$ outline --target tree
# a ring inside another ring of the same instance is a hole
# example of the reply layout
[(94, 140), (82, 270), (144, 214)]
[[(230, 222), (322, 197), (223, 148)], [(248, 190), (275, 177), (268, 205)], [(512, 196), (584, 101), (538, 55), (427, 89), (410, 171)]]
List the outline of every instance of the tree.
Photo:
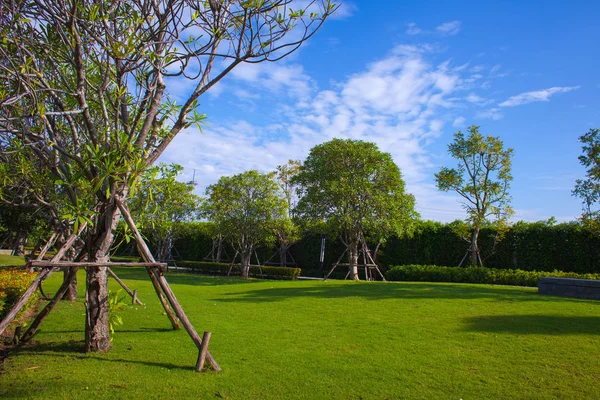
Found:
[[(73, 209), (70, 222), (76, 227), (86, 221), (86, 251), (89, 262), (106, 262), (114, 237), (114, 230), (121, 216), (120, 205), (126, 201), (130, 188), (147, 167), (152, 166), (179, 132), (195, 124), (200, 125), (205, 117), (199, 110), (199, 98), (239, 64), (279, 60), (295, 50), (314, 34), (336, 7), (327, 0), (304, 3), (304, 8), (292, 0), (214, 0), (194, 2), (187, 0), (127, 0), (85, 1), (7, 0), (0, 3), (0, 74), (4, 84), (0, 91), (0, 142), (18, 142), (21, 148), (30, 148), (44, 167), (50, 169)], [(106, 267), (86, 268), (86, 351), (106, 350), (110, 349), (107, 276)], [(180, 106), (168, 97), (168, 84), (176, 78), (190, 80), (190, 93)], [(299, 35), (287, 35), (294, 29)]]
[(382, 153), (374, 143), (352, 140), (336, 139), (313, 147), (302, 165), (298, 174), (293, 180), (299, 187), (298, 191), (300, 198), (296, 211), (299, 216), (310, 223), (323, 219), (329, 231), (339, 235), (347, 248), (350, 276), (358, 281), (358, 266), (359, 246), (366, 233), (383, 237), (410, 231), (413, 220), (419, 215), (414, 211), (414, 196), (405, 193), (405, 185), (400, 171), (389, 153)]
[(277, 221), (274, 226), (275, 232), (278, 242), (279, 250), (280, 266), (284, 267), (288, 265), (287, 260), (288, 252), (291, 246), (300, 239), (301, 235), (300, 227), (294, 222), (292, 214), (297, 200), (295, 196), (296, 189), (293, 180), (300, 170), (301, 161), (295, 160), (288, 160), (288, 163), (278, 166), (276, 170), (276, 180), (286, 200), (288, 213), (286, 217)]
[(248, 278), (251, 259), (252, 254), (259, 244), (273, 241), (273, 226), (275, 222), (284, 218), (287, 212), (285, 201), (280, 195), (272, 174), (263, 174), (253, 169), (230, 177), (221, 177), (217, 183), (208, 187), (206, 191), (207, 198), (202, 207), (204, 214), (208, 219), (216, 224), (220, 232), (224, 235), (241, 257), (242, 276)]
[(176, 181), (177, 176), (184, 168), (177, 164), (166, 165), (162, 163), (157, 166), (149, 168), (138, 182), (131, 200), (132, 217), (134, 216), (139, 226), (156, 246), (157, 257), (159, 261), (166, 262), (172, 259), (172, 248), (175, 238), (175, 228), (178, 222), (188, 221), (198, 216), (201, 198), (193, 193), (194, 188), (192, 184)]
[(586, 178), (577, 180), (574, 190), (572, 191), (573, 195), (581, 198), (583, 207), (582, 214), (582, 222), (597, 230), (600, 218), (600, 211), (597, 206), (600, 200), (600, 129), (591, 129), (586, 133), (579, 137), (579, 141), (583, 144), (582, 149), (583, 154), (577, 158), (586, 169)]
[(513, 154), (513, 149), (504, 149), (503, 142), (497, 137), (480, 135), (478, 126), (470, 126), (467, 137), (460, 131), (455, 133), (453, 142), (449, 144), (448, 149), (450, 155), (459, 161), (457, 168), (450, 168), (444, 167), (434, 176), (438, 189), (445, 192), (454, 191), (463, 198), (462, 204), (467, 214), (467, 222), (471, 230), (469, 251), (472, 265), (482, 265), (481, 257), (478, 245), (479, 234), (483, 225), (491, 223), (499, 227), (505, 226), (513, 211), (510, 205), (510, 199), (509, 190), (512, 179), (511, 170), (511, 162)]

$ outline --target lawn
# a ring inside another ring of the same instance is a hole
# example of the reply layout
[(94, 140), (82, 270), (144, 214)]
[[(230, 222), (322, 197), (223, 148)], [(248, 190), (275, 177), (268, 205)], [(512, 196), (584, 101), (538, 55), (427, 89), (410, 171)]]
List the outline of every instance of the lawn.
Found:
[(0, 254), (0, 266), (18, 266), (23, 265), (25, 264), (25, 260), (23, 256), (14, 256), (10, 255)]
[[(211, 351), (224, 371), (198, 374), (193, 369), (198, 351), (184, 331), (172, 331), (143, 270), (119, 268), (115, 271), (135, 290), (147, 306), (127, 307), (121, 313), (125, 324), (115, 333), (112, 350), (104, 354), (82, 354), (83, 302), (64, 303), (48, 318), (32, 345), (11, 353), (0, 376), (0, 398), (83, 398), (314, 399), (424, 399), (595, 398), (600, 391), (600, 302), (539, 296), (535, 289), (473, 285), (328, 281), (247, 281), (182, 274), (169, 274), (168, 279), (196, 329), (212, 331)], [(44, 287), (48, 292), (57, 288), (61, 277), (56, 273)]]

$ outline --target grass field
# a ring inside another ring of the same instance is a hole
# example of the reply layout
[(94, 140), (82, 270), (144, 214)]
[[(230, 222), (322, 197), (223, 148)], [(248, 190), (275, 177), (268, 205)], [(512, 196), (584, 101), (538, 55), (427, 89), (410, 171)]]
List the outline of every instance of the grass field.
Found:
[(25, 264), (25, 260), (23, 256), (16, 256), (0, 254), (0, 266), (10, 265), (11, 266), (16, 266), (23, 265)]
[[(0, 398), (75, 398), (314, 399), (484, 399), (597, 398), (600, 392), (600, 302), (538, 296), (535, 289), (466, 285), (411, 283), (362, 283), (335, 281), (248, 281), (180, 274), (167, 276), (196, 329), (212, 331), (211, 351), (224, 370), (220, 373), (194, 373), (197, 350), (184, 331), (172, 331), (143, 270), (121, 268), (116, 271), (137, 292), (147, 306), (127, 307), (121, 314), (125, 323), (114, 336), (113, 349), (106, 354), (82, 354), (84, 317), (83, 302), (64, 303), (48, 318), (32, 345), (12, 352), (0, 377)], [(45, 286), (46, 291), (56, 290), (61, 278), (57, 273)], [(83, 273), (79, 278), (83, 289)]]

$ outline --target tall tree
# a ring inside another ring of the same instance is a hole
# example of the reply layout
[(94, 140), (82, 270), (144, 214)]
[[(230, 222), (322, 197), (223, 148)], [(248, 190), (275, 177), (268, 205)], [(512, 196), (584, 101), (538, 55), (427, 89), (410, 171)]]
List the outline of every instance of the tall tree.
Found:
[(293, 180), (300, 170), (300, 160), (288, 160), (287, 164), (279, 165), (276, 170), (276, 180), (286, 200), (287, 204), (288, 216), (276, 222), (274, 227), (279, 249), (280, 266), (285, 267), (288, 263), (287, 258), (289, 249), (294, 243), (300, 239), (301, 233), (300, 227), (294, 222), (293, 215), (293, 211), (297, 200), (295, 186)]
[(177, 176), (184, 168), (177, 164), (166, 165), (162, 163), (148, 169), (137, 183), (131, 201), (132, 216), (136, 219), (139, 226), (156, 246), (157, 259), (162, 262), (166, 262), (172, 259), (172, 249), (176, 234), (175, 229), (179, 222), (192, 220), (198, 217), (201, 198), (193, 193), (194, 187), (191, 183), (177, 182)]
[[(154, 163), (178, 134), (192, 125), (202, 123), (205, 116), (199, 112), (199, 98), (239, 64), (279, 60), (295, 50), (314, 33), (337, 7), (328, 0), (301, 2), (290, 0), (212, 0), (206, 1), (174, 0), (131, 0), (85, 1), (8, 0), (0, 2), (0, 75), (4, 83), (0, 91), (0, 142), (18, 141), (23, 148), (30, 148), (43, 165), (52, 171), (68, 197), (75, 221), (90, 220), (84, 234), (89, 261), (106, 262), (114, 237), (114, 230), (120, 218), (118, 203), (126, 200), (131, 186), (146, 168)], [(110, 349), (108, 310), (107, 272), (105, 267), (87, 268), (86, 351)], [(177, 78), (190, 80), (190, 90), (180, 106), (168, 98), (168, 84)], [(288, 35), (293, 30), (299, 34)]]
[(600, 212), (598, 208), (600, 200), (600, 129), (591, 129), (586, 133), (578, 138), (582, 145), (582, 150), (583, 154), (579, 156), (579, 160), (582, 166), (586, 167), (586, 175), (585, 179), (578, 179), (572, 193), (576, 196), (582, 198), (582, 221), (586, 224), (597, 229), (599, 228)]
[(400, 171), (389, 153), (381, 152), (374, 143), (352, 140), (334, 139), (328, 142), (315, 146), (310, 152), (293, 181), (299, 186), (298, 190), (300, 197), (296, 210), (299, 216), (311, 222), (323, 219), (330, 232), (339, 234), (347, 248), (350, 276), (358, 281), (358, 267), (359, 247), (366, 233), (383, 237), (402, 233), (410, 230), (414, 219), (418, 216), (414, 209), (414, 197), (405, 192), (405, 185)]
[(497, 137), (480, 135), (478, 126), (470, 126), (466, 137), (461, 131), (455, 133), (453, 142), (448, 145), (449, 154), (459, 162), (457, 168), (450, 168), (444, 167), (434, 176), (438, 189), (445, 192), (454, 191), (463, 198), (462, 204), (467, 214), (467, 221), (471, 229), (469, 253), (472, 265), (482, 265), (481, 257), (478, 245), (479, 236), (482, 226), (492, 223), (500, 227), (505, 226), (513, 211), (510, 205), (511, 198), (509, 192), (512, 179), (511, 168), (513, 149), (504, 149), (504, 143)]
[(208, 187), (206, 191), (207, 198), (202, 207), (206, 217), (215, 224), (239, 254), (241, 258), (242, 275), (248, 279), (252, 254), (259, 244), (273, 242), (273, 226), (275, 222), (286, 217), (286, 202), (281, 196), (272, 174), (264, 174), (254, 170), (228, 177), (221, 177), (217, 183)]

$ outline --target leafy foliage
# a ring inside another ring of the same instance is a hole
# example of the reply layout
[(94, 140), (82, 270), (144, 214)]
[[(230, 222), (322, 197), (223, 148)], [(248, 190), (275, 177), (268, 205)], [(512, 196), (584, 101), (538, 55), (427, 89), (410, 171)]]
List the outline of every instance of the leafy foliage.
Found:
[(390, 154), (381, 152), (374, 143), (351, 140), (334, 139), (314, 147), (302, 165), (299, 173), (293, 180), (299, 187), (300, 199), (296, 208), (296, 214), (310, 224), (323, 219), (325, 228), (332, 234), (340, 235), (347, 246), (351, 271), (355, 272), (358, 254), (357, 247), (363, 240), (366, 232), (373, 236), (384, 237), (394, 234), (400, 235), (410, 231), (417, 214), (414, 210), (414, 196), (405, 193), (404, 182), (399, 169), (392, 159)]
[[(194, 219), (198, 216), (201, 198), (193, 193), (194, 188), (192, 184), (177, 181), (177, 175), (183, 170), (182, 166), (175, 164), (168, 165), (161, 164), (148, 169), (137, 183), (131, 201), (132, 214), (139, 226), (155, 245), (157, 250), (157, 258), (161, 261), (168, 261), (171, 257), (171, 249), (177, 233), (176, 225), (180, 222)], [(129, 237), (125, 235), (127, 242)]]
[(459, 130), (454, 136), (454, 140), (448, 147), (448, 151), (451, 156), (459, 161), (457, 168), (451, 168), (443, 167), (435, 176), (436, 183), (439, 190), (446, 192), (453, 191), (459, 194), (463, 199), (463, 206), (467, 214), (467, 221), (471, 227), (472, 235), (470, 240), (471, 246), (471, 261), (473, 265), (481, 263), (478, 245), (478, 237), (480, 229), (486, 224), (493, 223), (499, 227), (506, 227), (507, 221), (513, 213), (510, 202), (509, 188), (512, 180), (511, 169), (512, 149), (504, 149), (503, 142), (497, 137), (480, 135), (478, 126), (472, 126), (467, 129), (469, 133), (467, 137)]
[[(128, 304), (125, 301), (126, 296), (121, 294), (123, 290), (119, 289), (116, 293), (109, 290), (108, 302), (109, 306), (109, 326), (110, 334), (114, 336), (115, 328), (123, 325), (123, 321), (122, 317), (117, 312), (124, 309), (122, 308)], [(111, 335), (111, 341), (113, 339)]]
[(600, 200), (600, 129), (589, 129), (591, 130), (578, 138), (582, 145), (582, 154), (579, 158), (580, 164), (586, 168), (586, 179), (577, 179), (573, 194), (582, 199), (583, 207), (582, 220), (591, 225), (598, 231), (599, 227), (600, 211), (598, 207)]
[(221, 177), (217, 183), (208, 187), (206, 191), (207, 198), (202, 207), (205, 216), (216, 225), (219, 231), (224, 235), (241, 257), (243, 275), (247, 277), (250, 258), (258, 245), (262, 243), (272, 243), (274, 239), (273, 228), (275, 222), (287, 216), (286, 202), (281, 196), (272, 174), (264, 174), (254, 170), (228, 177)]
[[(10, 269), (0, 269), (0, 321), (5, 315), (19, 299), (35, 278), (36, 274), (22, 270)], [(21, 314), (33, 306), (38, 299), (37, 291), (28, 301), (26, 305), (21, 309)]]

